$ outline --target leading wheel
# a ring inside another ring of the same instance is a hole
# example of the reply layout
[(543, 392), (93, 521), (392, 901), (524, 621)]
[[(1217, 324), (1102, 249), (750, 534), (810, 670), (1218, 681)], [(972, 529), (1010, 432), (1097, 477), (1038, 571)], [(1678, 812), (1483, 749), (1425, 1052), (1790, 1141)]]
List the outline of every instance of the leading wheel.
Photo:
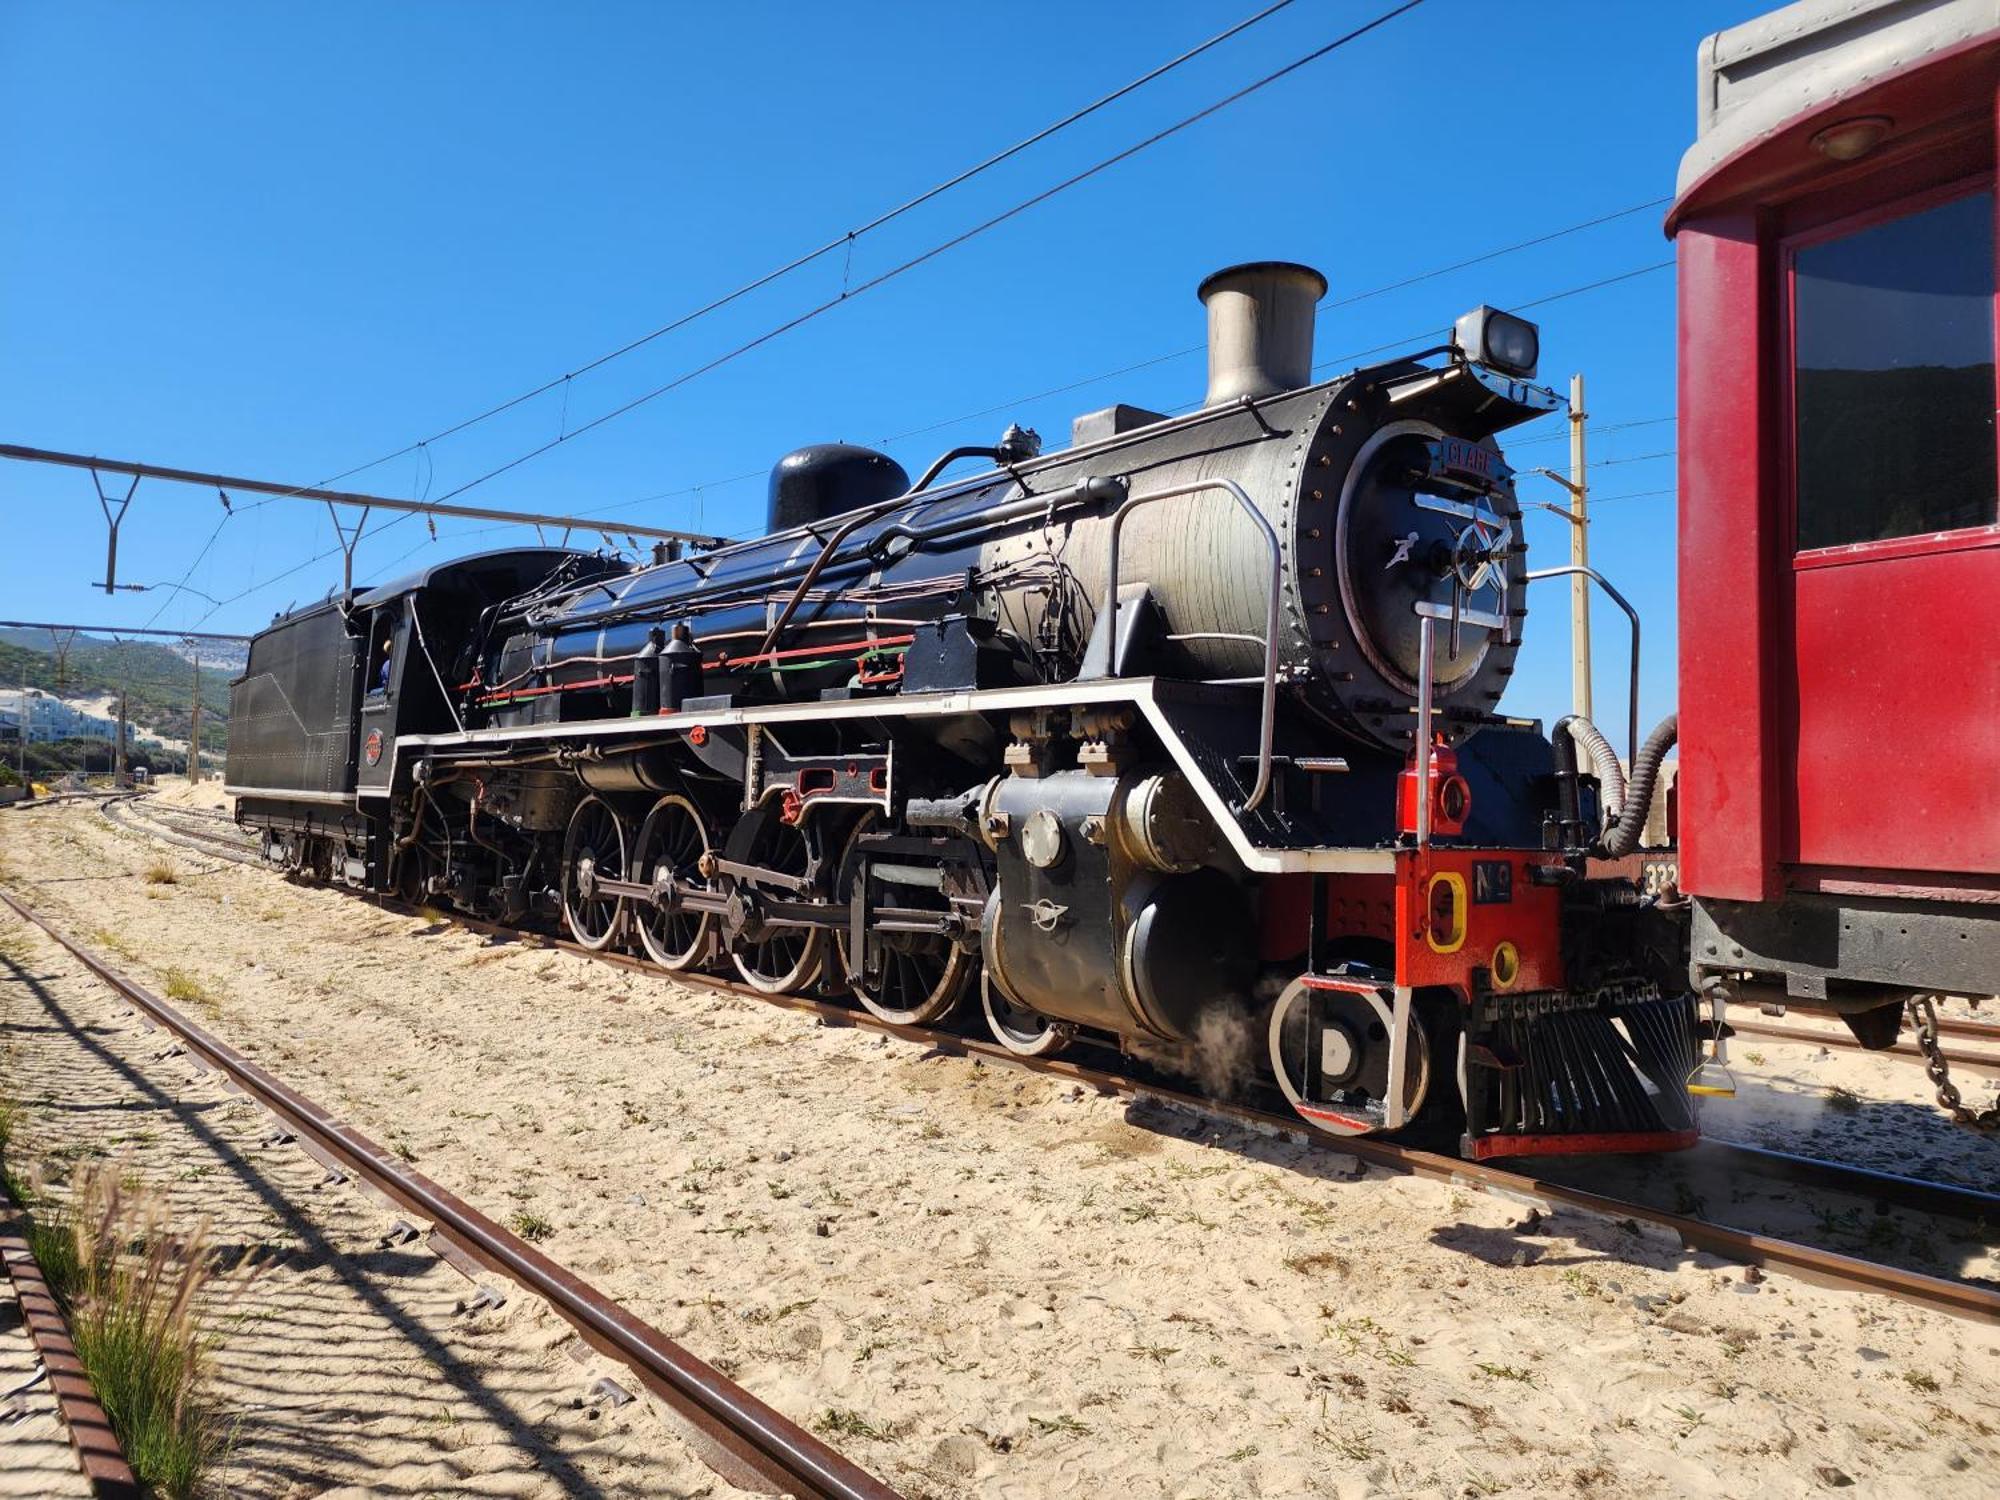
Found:
[[(943, 1020), (957, 1007), (974, 966), (974, 957), (943, 934), (900, 931), (871, 931), (863, 954), (852, 953), (851, 925), (844, 925), (834, 933), (840, 961), (855, 996), (870, 1013), (891, 1024), (926, 1027)], [(847, 842), (836, 887), (836, 900), (850, 902), (861, 897), (860, 881), (865, 860), (861, 839), (880, 828), (880, 814), (871, 809), (860, 818)], [(882, 881), (879, 875), (870, 905), (885, 905), (906, 910), (946, 913), (950, 905), (939, 887)]]
[[(711, 846), (706, 825), (696, 805), (683, 795), (665, 795), (655, 804), (642, 825), (634, 845), (633, 864), (637, 879), (657, 886), (668, 881), (676, 893), (709, 889), (698, 867)], [(648, 903), (635, 902), (631, 910), (643, 948), (653, 960), (671, 971), (685, 971), (698, 963), (705, 953), (713, 923), (713, 914), (682, 909), (670, 911)]]
[(604, 895), (596, 886), (603, 879), (624, 880), (627, 848), (625, 830), (615, 811), (601, 799), (594, 796), (586, 798), (573, 813), (565, 840), (562, 869), (563, 910), (567, 925), (578, 943), (594, 951), (605, 949), (615, 935), (623, 905), (622, 898)]
[[(1340, 1137), (1373, 1134), (1385, 1127), (1392, 1000), (1380, 988), (1363, 982), (1350, 988), (1312, 988), (1301, 977), (1286, 988), (1273, 1007), (1268, 1034), (1270, 1061), (1279, 1087), (1300, 1117), (1319, 1128)], [(1425, 1103), (1431, 1077), (1428, 1035), (1413, 1003), (1409, 1011), (1403, 1062), (1405, 1124), (1414, 1121)]]
[[(733, 964), (746, 983), (766, 994), (794, 993), (810, 985), (819, 972), (825, 949), (822, 928), (773, 925), (754, 919), (736, 941), (731, 954)], [(755, 837), (746, 862), (788, 875), (806, 876), (813, 864), (811, 847), (802, 829), (770, 816)], [(813, 898), (766, 886), (758, 892), (758, 900), (808, 900)]]

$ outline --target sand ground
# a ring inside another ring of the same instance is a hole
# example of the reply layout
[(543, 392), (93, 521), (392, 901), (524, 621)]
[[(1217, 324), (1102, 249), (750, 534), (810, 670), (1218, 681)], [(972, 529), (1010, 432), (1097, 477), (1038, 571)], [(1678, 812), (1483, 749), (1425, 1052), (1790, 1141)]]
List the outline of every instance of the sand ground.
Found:
[[(2000, 1468), (2000, 1330), (1776, 1278), (1765, 1281), (1608, 1221), (1564, 1212), (1529, 1230), (1517, 1205), (1427, 1182), (1343, 1169), (1344, 1160), (739, 1000), (421, 921), (153, 844), (82, 807), (0, 816), (0, 877), (89, 941), (115, 940), (132, 972), (159, 985), (176, 968), (211, 996), (205, 1019), (228, 1039), (488, 1211), (546, 1222), (550, 1252), (911, 1495), (939, 1497), (1443, 1495), (1564, 1492), (1615, 1496), (1704, 1495), (1754, 1485), (1763, 1497), (1809, 1495), (1853, 1481), (1867, 1495), (1992, 1495)], [(283, 1400), (305, 1443), (347, 1443), (356, 1494), (377, 1452), (385, 1466), (444, 1462), (452, 1435), (434, 1423), (312, 1425), (363, 1375), (302, 1327), (266, 1351), (258, 1401)], [(482, 1351), (549, 1350), (563, 1332), (547, 1311), (521, 1304), (500, 1314)], [(48, 1004), (18, 984), (0, 996), (24, 1057), (47, 1044)], [(558, 1431), (534, 1461), (576, 1463), (578, 1432)], [(148, 886), (138, 872), (164, 858), (180, 880)]]
[(45, 1378), (30, 1387), (26, 1385), (38, 1368), (34, 1344), (6, 1287), (5, 1277), (0, 1277), (0, 1494), (44, 1497), (55, 1500), (89, 1496), (90, 1489), (76, 1465), (75, 1455), (57, 1415), (57, 1405)]
[[(214, 1476), (213, 1493), (249, 1496), (362, 1495), (649, 1496), (729, 1493), (680, 1441), (640, 1408), (610, 1409), (581, 1401), (592, 1378), (612, 1370), (596, 1360), (586, 1368), (556, 1350), (568, 1330), (515, 1300), (497, 1310), (461, 1312), (473, 1288), (424, 1248), (383, 1244), (392, 1213), (360, 1188), (323, 1181), (326, 1171), (297, 1147), (267, 1143), (274, 1122), (254, 1104), (165, 1054), (166, 1039), (142, 1026), (64, 951), (8, 914), (0, 929), (0, 1073), (28, 1119), (15, 1146), (57, 1194), (91, 1161), (107, 1161), (168, 1199), (176, 1226), (203, 1224), (228, 1271), (208, 1298), (216, 1389), (228, 1419), (227, 1455)], [(0, 1495), (48, 1493), (46, 1454), (23, 1466), (8, 1443), (0, 1470)]]

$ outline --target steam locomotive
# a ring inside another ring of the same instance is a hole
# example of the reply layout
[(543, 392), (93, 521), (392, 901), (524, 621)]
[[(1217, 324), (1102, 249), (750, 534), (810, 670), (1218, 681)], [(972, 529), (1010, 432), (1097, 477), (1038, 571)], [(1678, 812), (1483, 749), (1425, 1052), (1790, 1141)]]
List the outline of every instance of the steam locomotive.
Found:
[(1540, 726), (1499, 711), (1528, 615), (1521, 515), (1498, 436), (1560, 404), (1535, 383), (1538, 330), (1488, 306), (1464, 316), (1447, 343), (1313, 383), (1313, 311), (1326, 282), (1300, 265), (1260, 262), (1208, 277), (1209, 385), (1201, 407), (1177, 417), (1118, 405), (1080, 417), (1060, 452), (1013, 427), (992, 448), (953, 448), (914, 481), (888, 455), (842, 444), (799, 449), (771, 474), (768, 535), (643, 562), (552, 548), (485, 553), (280, 617), (256, 639), (233, 693), (227, 784), (272, 861), (300, 874), (524, 922), (559, 920), (587, 948), (630, 947), (668, 971), (729, 968), (761, 992), (841, 989), (888, 1022), (935, 1025), (976, 1004), (997, 1041), (1026, 1056), (1095, 1041), (1198, 1076), (1235, 1069), (1247, 1044), (1262, 1080), (1316, 1127), (1341, 1135), (1420, 1128), (1450, 1133), (1470, 1156), (1674, 1149), (1696, 1138), (1687, 1080), (1699, 1057), (1684, 914), (1671, 889), (1649, 892), (1630, 867), (1665, 739), (1638, 751), (1613, 818), (1610, 749), (1589, 725)]

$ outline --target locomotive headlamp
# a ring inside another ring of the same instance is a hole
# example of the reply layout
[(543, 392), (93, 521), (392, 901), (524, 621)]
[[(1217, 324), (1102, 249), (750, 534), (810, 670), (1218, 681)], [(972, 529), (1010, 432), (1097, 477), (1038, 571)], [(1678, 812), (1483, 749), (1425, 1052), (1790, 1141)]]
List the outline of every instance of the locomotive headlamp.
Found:
[(1483, 305), (1460, 317), (1455, 328), (1453, 342), (1469, 359), (1524, 378), (1534, 377), (1539, 357), (1539, 334), (1536, 325), (1522, 318)]

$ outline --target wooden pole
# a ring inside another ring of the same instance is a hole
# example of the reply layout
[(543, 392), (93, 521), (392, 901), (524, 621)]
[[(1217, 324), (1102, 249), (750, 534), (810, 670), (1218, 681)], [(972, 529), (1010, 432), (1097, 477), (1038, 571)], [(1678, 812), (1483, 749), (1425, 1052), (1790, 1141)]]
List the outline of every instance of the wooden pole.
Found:
[(193, 655), (193, 699), (191, 713), (191, 729), (187, 762), (187, 775), (190, 785), (200, 780), (201, 686), (199, 653), (197, 649)]
[[(1571, 564), (1576, 567), (1588, 568), (1587, 470), (1585, 444), (1584, 376), (1579, 372), (1572, 376), (1569, 419), (1570, 427)], [(1593, 718), (1590, 621), (1590, 579), (1581, 573), (1571, 575), (1573, 711), (1587, 719)], [(1627, 748), (1627, 755), (1636, 753), (1637, 746)]]

